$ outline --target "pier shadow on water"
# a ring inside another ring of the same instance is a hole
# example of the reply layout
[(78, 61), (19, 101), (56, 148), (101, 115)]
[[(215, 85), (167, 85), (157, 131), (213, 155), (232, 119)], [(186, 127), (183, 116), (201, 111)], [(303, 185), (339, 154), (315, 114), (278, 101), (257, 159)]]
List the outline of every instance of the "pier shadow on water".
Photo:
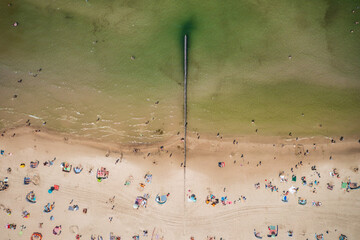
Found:
[(180, 26), (179, 37), (179, 49), (181, 52), (180, 57), (181, 55), (182, 69), (184, 69), (184, 36), (187, 35), (187, 64), (189, 67), (190, 57), (191, 55), (189, 49), (190, 51), (192, 37), (194, 34), (196, 27), (195, 21), (193, 17), (191, 17), (182, 22)]

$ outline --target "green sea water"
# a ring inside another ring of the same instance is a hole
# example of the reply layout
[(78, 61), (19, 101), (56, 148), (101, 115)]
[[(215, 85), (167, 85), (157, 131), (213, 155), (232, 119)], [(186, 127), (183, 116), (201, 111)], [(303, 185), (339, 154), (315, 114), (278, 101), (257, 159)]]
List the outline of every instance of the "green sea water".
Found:
[[(264, 1), (248, 0), (180, 1), (170, 0), (148, 1), (129, 0), (99, 1), (92, 0), (84, 1), (65, 0), (61, 1), (21, 0), (8, 5), (4, 0), (0, 7), (0, 128), (24, 125), (28, 118), (34, 126), (41, 126), (45, 120), (47, 128), (90, 138), (120, 142), (151, 142), (165, 139), (183, 130), (183, 35), (189, 34), (188, 129), (214, 135), (218, 132), (240, 135), (286, 135), (290, 132), (299, 136), (343, 134), (356, 135), (360, 134), (360, 24), (360, 2), (351, 0), (305, 1)], [(16, 27), (11, 26), (15, 21), (20, 24)]]

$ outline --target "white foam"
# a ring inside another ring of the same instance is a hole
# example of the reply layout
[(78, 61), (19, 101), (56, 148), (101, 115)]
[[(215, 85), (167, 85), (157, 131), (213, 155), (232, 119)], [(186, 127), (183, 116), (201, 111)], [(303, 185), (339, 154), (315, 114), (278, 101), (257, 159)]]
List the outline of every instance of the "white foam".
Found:
[(30, 117), (41, 120), (42, 118), (32, 115), (27, 115)]

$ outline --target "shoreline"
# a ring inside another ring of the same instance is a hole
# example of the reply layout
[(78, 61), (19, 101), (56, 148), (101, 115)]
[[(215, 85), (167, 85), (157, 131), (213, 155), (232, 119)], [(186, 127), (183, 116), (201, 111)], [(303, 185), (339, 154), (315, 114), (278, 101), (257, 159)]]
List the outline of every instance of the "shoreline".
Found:
[[(45, 126), (40, 128), (31, 126), (19, 126), (15, 127), (0, 130), (1, 133), (5, 133), (2, 137), (11, 137), (14, 133), (18, 136), (33, 134), (42, 138), (54, 141), (62, 141), (71, 144), (78, 144), (92, 147), (97, 149), (106, 150), (117, 154), (119, 150), (129, 152), (133, 151), (135, 148), (146, 149), (150, 150), (162, 146), (166, 146), (170, 147), (176, 145), (183, 144), (181, 132), (177, 135), (174, 135), (166, 139), (160, 141), (149, 143), (116, 143), (109, 141), (103, 141), (81, 136), (76, 136), (66, 133), (48, 129)], [(232, 142), (235, 140), (239, 143), (277, 144), (281, 143), (294, 144), (306, 144), (311, 142), (318, 143), (330, 143), (333, 138), (337, 143), (342, 136), (345, 140), (360, 141), (360, 137), (354, 135), (350, 136), (343, 135), (327, 136), (310, 136), (306, 137), (274, 136), (248, 135), (224, 135), (220, 134), (219, 136), (207, 134), (200, 134), (194, 131), (188, 131), (187, 136), (190, 143), (207, 141), (214, 142), (222, 141), (223, 142)], [(190, 145), (188, 149), (192, 149)]]

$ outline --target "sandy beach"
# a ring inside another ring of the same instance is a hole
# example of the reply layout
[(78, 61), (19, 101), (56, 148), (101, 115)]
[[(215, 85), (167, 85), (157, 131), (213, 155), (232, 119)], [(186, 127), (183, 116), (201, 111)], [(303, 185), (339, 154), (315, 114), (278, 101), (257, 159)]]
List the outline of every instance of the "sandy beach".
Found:
[[(197, 133), (191, 133), (188, 139), (188, 156), (186, 172), (182, 166), (183, 158), (182, 141), (178, 135), (167, 142), (145, 146), (125, 146), (91, 142), (53, 133), (39, 132), (29, 126), (7, 130), (0, 139), (0, 149), (4, 151), (0, 158), (0, 179), (8, 178), (9, 189), (0, 192), (0, 213), (1, 239), (29, 239), (34, 232), (42, 233), (44, 239), (76, 239), (76, 235), (82, 239), (98, 238), (109, 239), (110, 233), (127, 240), (139, 235), (139, 239), (204, 239), (211, 237), (218, 239), (255, 239), (254, 229), (267, 239), (269, 225), (278, 226), (278, 239), (288, 239), (288, 231), (293, 231), (293, 239), (314, 239), (315, 234), (324, 234), (325, 239), (338, 239), (341, 233), (353, 240), (359, 236), (360, 191), (341, 189), (341, 182), (360, 182), (359, 173), (353, 170), (359, 167), (360, 147), (358, 139), (345, 137), (340, 142), (339, 137), (334, 137), (335, 143), (324, 137), (303, 139), (270, 137), (247, 137), (231, 138), (224, 136), (202, 136), (198, 140)], [(61, 162), (68, 162), (74, 167), (81, 164), (83, 169), (80, 174), (62, 171)], [(149, 193), (146, 207), (133, 208), (135, 198)], [(96, 170), (102, 166), (109, 170), (109, 177), (99, 182), (96, 178)], [(284, 192), (293, 186), (300, 189), (294, 194), (287, 193), (288, 202), (281, 201)], [(206, 197), (211, 194), (221, 201), (214, 206), (206, 203)], [(169, 194), (166, 203), (158, 204), (155, 200), (156, 195)], [(31, 191), (36, 194), (36, 204), (26, 201), (26, 194)], [(49, 213), (43, 212), (45, 204), (55, 202), (55, 208)], [(53, 228), (61, 225), (61, 236), (53, 236)], [(24, 177), (36, 179), (35, 184), (24, 185)], [(59, 191), (47, 192), (52, 185), (59, 185)], [(39, 166), (30, 169), (30, 162), (39, 160)], [(307, 205), (298, 204), (298, 197), (306, 199)], [(147, 173), (152, 175), (151, 181), (146, 183), (144, 177)], [(188, 200), (191, 194), (196, 194), (196, 203)], [(55, 159), (52, 166), (44, 166), (44, 162)], [(16, 229), (6, 229), (6, 224), (16, 224)], [(79, 211), (70, 211), (68, 207), (78, 205)], [(23, 211), (30, 212), (30, 218), (22, 218)], [(338, 171), (339, 177), (330, 175), (334, 168)], [(321, 202), (321, 206), (312, 206), (312, 201)], [(333, 190), (327, 189), (327, 183), (333, 184)], [(305, 186), (300, 178), (304, 176), (307, 182)], [(270, 181), (273, 188), (264, 188)], [(292, 174), (297, 176), (296, 182), (292, 181)], [(284, 182), (278, 175), (283, 171)], [(218, 162), (224, 162), (225, 166), (220, 168)], [(11, 215), (6, 213), (5, 209), (11, 209)], [(222, 204), (221, 197), (227, 197)], [(88, 213), (82, 213), (85, 207)], [(258, 189), (253, 185), (260, 184)], [(24, 162), (25, 167), (19, 167)], [(311, 169), (315, 164), (316, 170)]]
[(143, 1), (60, 1), (25, 0), (4, 2), (0, 7), (0, 240), (54, 240), (58, 239), (97, 240), (244, 240), (273, 238), (283, 240), (360, 240), (360, 80), (360, 6), (358, 1), (347, 0), (337, 1), (256, 1), (250, 0), (228, 1), (183, 0)]

